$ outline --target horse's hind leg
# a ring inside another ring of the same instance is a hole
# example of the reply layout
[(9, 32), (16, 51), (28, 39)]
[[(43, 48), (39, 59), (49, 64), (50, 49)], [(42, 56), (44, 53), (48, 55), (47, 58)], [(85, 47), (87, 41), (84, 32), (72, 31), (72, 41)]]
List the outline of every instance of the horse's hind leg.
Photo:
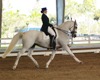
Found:
[(14, 64), (13, 69), (14, 70), (15, 70), (18, 64), (19, 60), (22, 55), (22, 54), (27, 50), (23, 48), (19, 53), (18, 52), (17, 58)]
[(54, 59), (56, 51), (54, 50), (53, 50), (50, 58), (46, 64), (46, 68), (48, 68), (52, 60)]
[(37, 61), (32, 57), (33, 49), (29, 49), (28, 56), (34, 63), (36, 66), (37, 67), (39, 68), (39, 65)]

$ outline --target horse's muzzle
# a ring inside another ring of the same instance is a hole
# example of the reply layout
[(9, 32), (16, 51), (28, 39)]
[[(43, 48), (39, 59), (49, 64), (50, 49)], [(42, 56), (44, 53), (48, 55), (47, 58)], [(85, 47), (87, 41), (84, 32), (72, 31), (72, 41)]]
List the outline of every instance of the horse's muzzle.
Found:
[(77, 32), (76, 31), (72, 31), (71, 33), (73, 38), (74, 37), (75, 39), (76, 35)]

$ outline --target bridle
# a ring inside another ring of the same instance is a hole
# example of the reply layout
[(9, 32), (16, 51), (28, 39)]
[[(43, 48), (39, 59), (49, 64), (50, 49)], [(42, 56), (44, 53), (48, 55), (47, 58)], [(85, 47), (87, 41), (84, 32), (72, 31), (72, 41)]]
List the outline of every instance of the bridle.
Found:
[(56, 27), (53, 28), (57, 28), (55, 29), (59, 30), (66, 34), (69, 34), (70, 32)]
[[(71, 33), (72, 37), (76, 38), (74, 37), (76, 37), (76, 33), (78, 33), (74, 30), (78, 28), (77, 27), (76, 25), (77, 25), (75, 20), (74, 25), (74, 29), (73, 26), (69, 29), (70, 31), (70, 32), (56, 27), (53, 28), (57, 28), (55, 29), (59, 30), (68, 35)], [(71, 32), (72, 27), (73, 29)]]
[(78, 32), (74, 31), (77, 29), (77, 24), (75, 20), (74, 25), (74, 27), (72, 31), (71, 30), (72, 26), (70, 29), (72, 36), (73, 37), (75, 38), (76, 37), (76, 33)]

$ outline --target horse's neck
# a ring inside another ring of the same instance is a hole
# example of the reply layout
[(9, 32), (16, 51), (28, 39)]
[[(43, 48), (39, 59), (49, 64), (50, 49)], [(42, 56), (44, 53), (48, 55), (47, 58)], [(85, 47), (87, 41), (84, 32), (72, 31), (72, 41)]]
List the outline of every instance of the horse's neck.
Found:
[[(59, 36), (57, 40), (59, 44), (61, 41), (61, 43), (65, 43), (63, 44), (68, 43), (69, 39), (69, 35), (59, 30), (58, 31)], [(60, 42), (59, 42), (59, 41), (60, 41)]]
[(68, 31), (70, 26), (66, 21), (65, 23), (64, 23), (58, 26), (60, 27), (58, 28)]

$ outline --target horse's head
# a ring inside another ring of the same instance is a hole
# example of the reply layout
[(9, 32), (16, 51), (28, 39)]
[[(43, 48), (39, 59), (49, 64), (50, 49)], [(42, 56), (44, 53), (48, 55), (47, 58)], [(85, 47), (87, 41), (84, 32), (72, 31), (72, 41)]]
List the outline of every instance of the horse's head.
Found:
[(66, 32), (70, 31), (72, 36), (72, 37), (76, 37), (77, 29), (77, 24), (76, 20), (74, 21), (69, 21), (65, 22), (60, 25), (59, 24), (59, 29), (60, 29), (65, 32)]
[(74, 21), (73, 22), (69, 28), (70, 31), (73, 38), (74, 37), (75, 38), (76, 37), (77, 29), (77, 24), (76, 20)]

